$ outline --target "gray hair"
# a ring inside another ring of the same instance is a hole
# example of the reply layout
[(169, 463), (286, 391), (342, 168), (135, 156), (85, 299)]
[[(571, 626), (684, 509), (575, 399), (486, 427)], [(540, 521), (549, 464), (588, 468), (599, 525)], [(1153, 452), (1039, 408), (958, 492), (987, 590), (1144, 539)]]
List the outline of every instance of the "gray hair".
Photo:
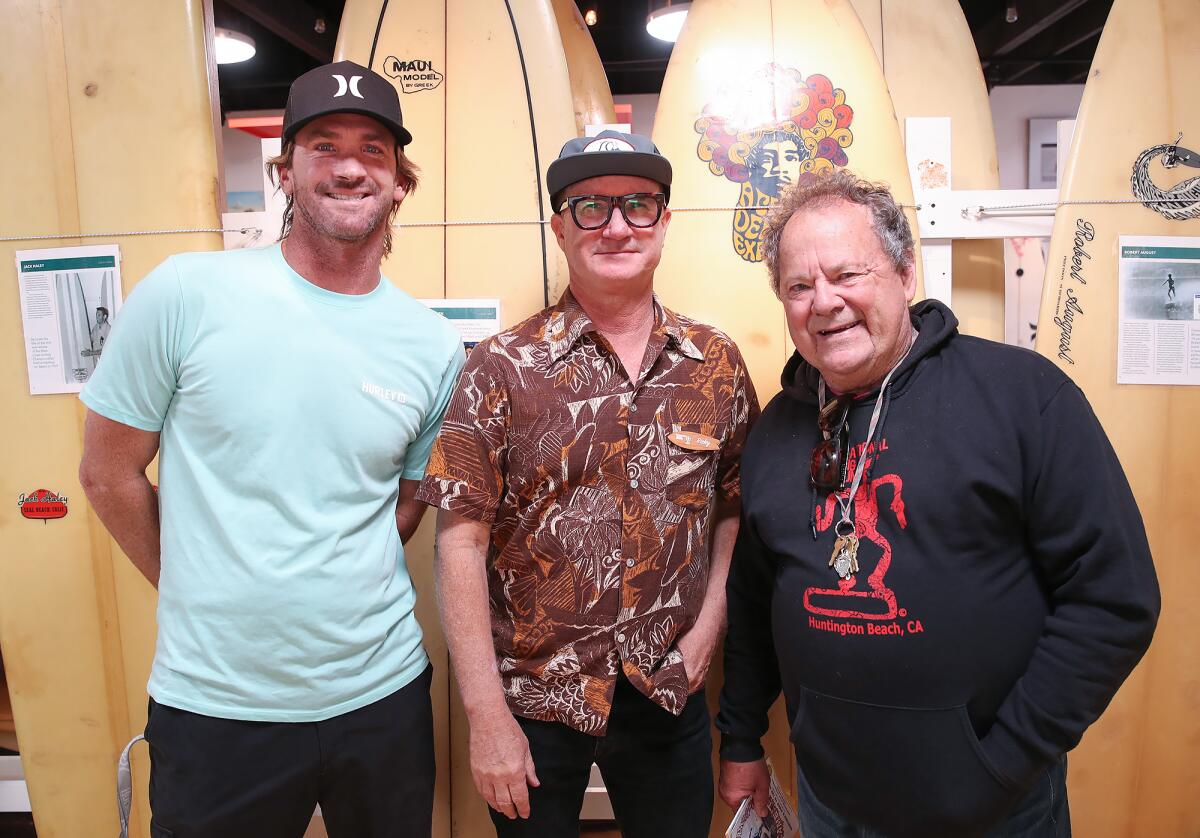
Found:
[(768, 214), (763, 235), (763, 249), (773, 291), (778, 294), (780, 281), (779, 270), (779, 249), (783, 230), (794, 215), (802, 211), (823, 207), (840, 200), (868, 207), (872, 214), (873, 226), (882, 248), (898, 271), (903, 271), (914, 264), (914, 240), (909, 223), (886, 184), (868, 181), (847, 170), (836, 170), (830, 174), (807, 178), (784, 192)]

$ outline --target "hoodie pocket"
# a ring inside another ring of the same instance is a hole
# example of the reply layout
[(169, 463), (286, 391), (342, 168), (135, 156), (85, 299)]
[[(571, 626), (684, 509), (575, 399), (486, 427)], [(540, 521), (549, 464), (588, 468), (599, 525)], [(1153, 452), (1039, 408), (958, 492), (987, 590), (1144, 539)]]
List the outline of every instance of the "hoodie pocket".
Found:
[(802, 771), (819, 800), (845, 819), (885, 832), (890, 836), (977, 835), (996, 823), (1019, 799), (1022, 791), (1006, 786), (989, 765), (963, 706), (933, 709), (890, 707), (840, 699), (802, 688), (791, 735)]

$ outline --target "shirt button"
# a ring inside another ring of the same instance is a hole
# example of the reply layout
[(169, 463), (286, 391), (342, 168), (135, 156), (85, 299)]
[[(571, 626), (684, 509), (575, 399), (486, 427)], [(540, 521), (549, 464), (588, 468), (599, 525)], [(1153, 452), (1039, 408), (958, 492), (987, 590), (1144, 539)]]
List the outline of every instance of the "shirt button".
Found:
[(639, 486), (638, 482), (635, 478), (630, 481), (630, 486), (635, 489)]
[(634, 559), (630, 558), (625, 561), (627, 567), (632, 568), (636, 565)]
[(624, 643), (625, 639), (625, 634), (619, 633), (614, 637), (618, 643)]
[(630, 412), (636, 413), (638, 409), (637, 405), (635, 404), (630, 404), (629, 409)]

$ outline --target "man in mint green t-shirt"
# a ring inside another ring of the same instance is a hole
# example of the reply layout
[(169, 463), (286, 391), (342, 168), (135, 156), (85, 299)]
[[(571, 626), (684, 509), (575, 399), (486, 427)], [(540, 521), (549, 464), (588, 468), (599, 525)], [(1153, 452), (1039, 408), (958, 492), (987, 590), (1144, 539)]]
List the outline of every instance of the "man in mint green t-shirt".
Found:
[[(380, 276), (380, 262), (391, 246), (390, 221), (417, 178), (402, 148), (410, 141), (392, 83), (357, 64), (342, 62), (309, 71), (293, 83), (285, 115), (282, 154), (269, 165), (288, 201), (281, 243), (261, 250), (182, 254), (167, 259), (137, 286), (122, 309), (82, 399), (88, 407), (81, 478), (89, 500), (126, 554), (159, 592), (157, 646), (150, 682), (151, 800), (155, 835), (300, 838), (318, 802), (330, 836), (429, 836), (434, 776), (430, 678), (403, 548), (425, 508), (413, 498), (464, 359), (460, 338), (449, 324)], [(160, 461), (157, 497), (144, 471), (157, 452)]]

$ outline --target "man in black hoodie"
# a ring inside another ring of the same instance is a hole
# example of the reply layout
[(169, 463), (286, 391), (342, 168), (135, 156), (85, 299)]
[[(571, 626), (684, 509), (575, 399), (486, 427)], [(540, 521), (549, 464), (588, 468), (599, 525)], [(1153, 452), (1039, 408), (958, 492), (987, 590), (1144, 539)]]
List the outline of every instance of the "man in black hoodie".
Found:
[(798, 351), (784, 368), (782, 388), (751, 433), (742, 461), (742, 523), (729, 580), (725, 675), (717, 726), (722, 731), (720, 795), (733, 807), (749, 796), (764, 810), (767, 784), (761, 745), (770, 704), (784, 690), (799, 770), (799, 807), (804, 838), (828, 836), (1069, 835), (1064, 756), (1107, 705), (1150, 643), (1159, 608), (1158, 588), (1141, 517), (1117, 458), (1081, 391), (1049, 361), (1031, 352), (959, 334), (953, 312), (932, 299), (910, 306), (916, 286), (912, 232), (888, 190), (841, 171), (786, 193), (768, 221), (765, 257)]

